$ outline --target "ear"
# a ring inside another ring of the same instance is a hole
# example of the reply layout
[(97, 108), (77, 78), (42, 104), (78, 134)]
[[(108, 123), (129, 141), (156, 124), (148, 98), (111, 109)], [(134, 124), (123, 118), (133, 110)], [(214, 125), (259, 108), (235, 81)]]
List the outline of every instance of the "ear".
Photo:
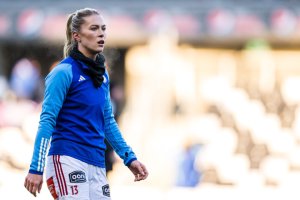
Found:
[(73, 37), (75, 41), (80, 42), (81, 40), (80, 36), (77, 32), (73, 32)]

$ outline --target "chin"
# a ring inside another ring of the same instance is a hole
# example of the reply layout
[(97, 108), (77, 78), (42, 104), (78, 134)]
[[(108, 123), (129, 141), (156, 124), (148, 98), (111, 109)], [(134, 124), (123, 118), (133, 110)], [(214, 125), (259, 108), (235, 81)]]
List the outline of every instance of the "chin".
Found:
[(93, 52), (96, 54), (103, 52), (104, 48), (96, 48), (98, 49), (94, 49)]
[(97, 50), (99, 52), (103, 52), (104, 48), (105, 47), (98, 47)]

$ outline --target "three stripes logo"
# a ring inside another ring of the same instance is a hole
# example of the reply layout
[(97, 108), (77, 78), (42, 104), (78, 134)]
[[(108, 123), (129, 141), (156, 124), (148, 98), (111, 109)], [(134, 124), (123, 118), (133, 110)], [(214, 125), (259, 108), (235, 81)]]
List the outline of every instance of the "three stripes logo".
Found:
[(81, 74), (78, 81), (79, 82), (86, 80), (85, 77), (84, 78)]

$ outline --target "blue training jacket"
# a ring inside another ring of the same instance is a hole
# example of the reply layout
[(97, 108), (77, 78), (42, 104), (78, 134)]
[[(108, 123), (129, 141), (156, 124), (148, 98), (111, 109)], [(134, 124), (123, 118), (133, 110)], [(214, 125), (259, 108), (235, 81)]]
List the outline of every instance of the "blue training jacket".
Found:
[(133, 151), (126, 143), (122, 136), (118, 126), (114, 118), (112, 111), (109, 88), (109, 78), (107, 70), (104, 75), (104, 80), (100, 88), (96, 88), (93, 84), (92, 79), (87, 75), (86, 70), (88, 68), (85, 64), (70, 57), (67, 57), (50, 72), (46, 78), (46, 85), (44, 98), (37, 135), (35, 141), (34, 150), (29, 172), (35, 174), (43, 174), (45, 163), (46, 152), (51, 138), (51, 143), (48, 155), (66, 155), (77, 159), (89, 164), (103, 168), (105, 168), (105, 152), (106, 146), (103, 140), (106, 138), (116, 152), (123, 160), (125, 165), (129, 166), (131, 162), (137, 159)]

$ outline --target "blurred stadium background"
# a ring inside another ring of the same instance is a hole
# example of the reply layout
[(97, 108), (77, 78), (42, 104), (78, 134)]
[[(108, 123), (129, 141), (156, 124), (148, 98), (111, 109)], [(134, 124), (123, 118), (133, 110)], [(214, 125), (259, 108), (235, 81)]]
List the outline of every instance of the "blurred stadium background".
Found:
[[(195, 200), (202, 199), (274, 199), (299, 199), (300, 169), (300, 2), (296, 0), (263, 0), (259, 1), (233, 0), (166, 0), (162, 1), (122, 0), (88, 0), (84, 1), (16, 0), (8, 1), (0, 0), (0, 199), (34, 199), (23, 187), (24, 178), (27, 173), (38, 123), (44, 86), (43, 79), (61, 57), (65, 33), (65, 26), (67, 14), (79, 8), (90, 7), (98, 9), (103, 13), (108, 25), (108, 39), (105, 52), (110, 70), (112, 85), (112, 97), (117, 118), (124, 136), (136, 152), (140, 160), (147, 165), (150, 175), (146, 181), (134, 184), (132, 175), (116, 156), (113, 168), (108, 175), (113, 200), (138, 199), (174, 200), (179, 199)], [(45, 184), (38, 199), (51, 199)]]

